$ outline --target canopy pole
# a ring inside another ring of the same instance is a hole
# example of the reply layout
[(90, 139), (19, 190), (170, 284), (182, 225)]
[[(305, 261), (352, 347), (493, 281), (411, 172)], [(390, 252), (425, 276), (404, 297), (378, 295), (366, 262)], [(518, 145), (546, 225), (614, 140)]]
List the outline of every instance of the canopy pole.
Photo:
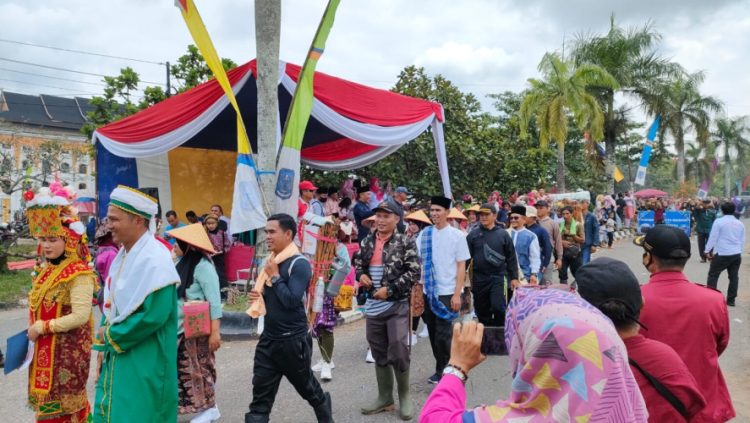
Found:
[(281, 7), (281, 0), (255, 1), (255, 29), (257, 62), (257, 108), (258, 112), (257, 147), (257, 161), (259, 169), (258, 177), (264, 200), (264, 208), (267, 215), (273, 214), (273, 202), (269, 203), (266, 199), (273, 198), (277, 153), (278, 109), (279, 54)]

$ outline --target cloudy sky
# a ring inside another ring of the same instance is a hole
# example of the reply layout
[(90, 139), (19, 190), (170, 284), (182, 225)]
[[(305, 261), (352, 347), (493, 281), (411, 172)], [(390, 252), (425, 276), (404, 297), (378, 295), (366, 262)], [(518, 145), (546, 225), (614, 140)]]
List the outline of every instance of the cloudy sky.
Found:
[[(536, 66), (545, 51), (559, 50), (581, 32), (606, 32), (612, 11), (622, 25), (641, 25), (650, 19), (663, 35), (661, 51), (690, 70), (707, 71), (704, 92), (723, 99), (730, 115), (750, 115), (750, 0), (645, 0), (615, 1), (593, 0), (493, 0), (376, 0), (342, 0), (319, 70), (371, 86), (390, 89), (402, 67), (412, 64), (424, 66), (429, 74), (442, 73), (464, 90), (476, 94), (489, 110), (490, 104), (485, 94), (524, 89), (527, 78), (537, 76)], [(192, 40), (172, 0), (66, 0), (60, 1), (22, 0), (0, 0), (0, 39), (25, 42), (161, 62), (178, 58)], [(100, 74), (116, 74), (121, 66), (132, 66), (147, 81), (164, 81), (164, 68), (157, 65), (109, 59), (14, 44), (0, 40), (0, 87), (11, 91), (65, 95), (89, 95), (101, 93), (100, 78), (16, 63), (6, 59)], [(247, 0), (195, 0), (220, 54), (242, 64), (255, 56), (253, 1)], [(287, 0), (282, 2), (281, 59), (301, 64), (326, 3), (322, 0)]]

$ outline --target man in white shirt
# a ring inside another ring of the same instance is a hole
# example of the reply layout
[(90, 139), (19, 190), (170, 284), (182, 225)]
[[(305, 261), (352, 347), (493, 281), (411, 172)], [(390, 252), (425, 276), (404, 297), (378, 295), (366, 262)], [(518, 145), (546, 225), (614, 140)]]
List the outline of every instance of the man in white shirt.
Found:
[(707, 285), (716, 289), (719, 276), (726, 269), (728, 273), (729, 283), (727, 294), (727, 305), (734, 306), (737, 294), (741, 256), (745, 243), (745, 227), (734, 215), (735, 205), (729, 201), (721, 204), (722, 217), (714, 221), (705, 250), (706, 255), (711, 262), (708, 274)]
[(466, 261), (470, 259), (470, 254), (464, 234), (459, 230), (450, 226), (447, 219), (451, 206), (451, 200), (441, 196), (431, 198), (430, 215), (435, 226), (429, 226), (422, 231), (416, 241), (423, 267), (425, 302), (425, 309), (422, 316), (428, 328), (429, 337), (434, 357), (436, 361), (435, 374), (428, 379), (429, 383), (437, 384), (450, 357), (453, 320), (457, 318), (461, 305), (461, 293), (463, 289), (466, 273)]

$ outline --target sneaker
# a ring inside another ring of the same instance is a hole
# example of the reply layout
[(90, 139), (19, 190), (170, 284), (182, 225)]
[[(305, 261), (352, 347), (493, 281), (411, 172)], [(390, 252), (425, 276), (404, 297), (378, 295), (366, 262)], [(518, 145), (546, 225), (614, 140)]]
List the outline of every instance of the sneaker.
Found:
[(330, 364), (325, 362), (322, 364), (320, 379), (323, 381), (328, 381), (332, 380), (332, 368)]
[(424, 338), (429, 336), (429, 334), (428, 329), (426, 325), (424, 325), (422, 330), (419, 332), (418, 336)]
[(411, 332), (410, 335), (410, 342), (412, 346), (414, 346), (416, 345), (418, 341), (418, 337), (416, 333), (417, 332)]
[(217, 406), (206, 410), (197, 416), (190, 420), (190, 423), (210, 423), (218, 420), (221, 416), (221, 415)]
[[(320, 372), (324, 363), (327, 363), (322, 359), (320, 359), (316, 364), (311, 367), (312, 372)], [(335, 369), (335, 365), (333, 361), (332, 360), (329, 364), (331, 369)]]
[(372, 355), (371, 349), (368, 349), (366, 358), (366, 362), (369, 363), (375, 363), (375, 360), (373, 356)]
[(427, 382), (430, 384), (438, 384), (440, 380), (440, 376), (436, 373), (429, 378), (428, 378)]

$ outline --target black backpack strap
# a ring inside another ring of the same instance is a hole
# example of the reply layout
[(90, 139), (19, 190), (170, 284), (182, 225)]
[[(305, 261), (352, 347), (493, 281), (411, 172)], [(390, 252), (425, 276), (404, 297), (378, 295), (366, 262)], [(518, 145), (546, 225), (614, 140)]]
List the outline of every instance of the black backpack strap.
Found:
[(668, 388), (652, 375), (639, 366), (638, 363), (631, 358), (629, 358), (629, 363), (641, 372), (660, 394), (687, 420), (689, 420), (689, 416), (684, 405)]

